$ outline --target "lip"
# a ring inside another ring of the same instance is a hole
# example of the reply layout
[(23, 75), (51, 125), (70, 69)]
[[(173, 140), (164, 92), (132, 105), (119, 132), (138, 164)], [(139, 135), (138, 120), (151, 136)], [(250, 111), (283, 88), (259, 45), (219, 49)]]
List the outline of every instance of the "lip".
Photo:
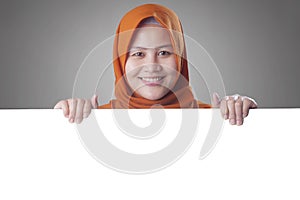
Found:
[(145, 85), (150, 86), (158, 86), (162, 84), (163, 80), (166, 77), (162, 76), (146, 76), (144, 77), (138, 77)]

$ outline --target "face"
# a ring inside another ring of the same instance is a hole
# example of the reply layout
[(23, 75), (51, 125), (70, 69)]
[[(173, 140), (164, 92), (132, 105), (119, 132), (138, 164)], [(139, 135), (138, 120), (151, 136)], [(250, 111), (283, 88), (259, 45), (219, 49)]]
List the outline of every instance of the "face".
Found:
[(178, 77), (176, 59), (169, 34), (167, 30), (157, 25), (143, 25), (135, 33), (130, 45), (125, 69), (127, 81), (132, 89), (137, 93), (143, 97), (150, 100), (157, 100), (163, 98), (174, 86)]

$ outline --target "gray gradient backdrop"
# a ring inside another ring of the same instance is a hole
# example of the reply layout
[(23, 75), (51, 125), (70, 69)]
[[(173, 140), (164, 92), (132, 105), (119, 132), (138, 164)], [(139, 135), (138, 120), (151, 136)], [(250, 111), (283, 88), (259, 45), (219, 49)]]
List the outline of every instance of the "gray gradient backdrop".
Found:
[[(284, 0), (279, 1), (265, 0), (206, 0), (141, 1), (131, 1), (127, 0), (117, 1), (49, 1), (31, 1), (1, 0), (0, 13), (0, 108), (52, 108), (58, 100), (72, 97), (72, 89), (76, 73), (85, 56), (100, 42), (113, 35), (121, 17), (128, 11), (138, 5), (145, 3), (159, 3), (173, 9), (178, 15), (181, 20), (185, 33), (203, 45), (213, 58), (219, 68), (224, 80), (227, 94), (239, 93), (250, 96), (256, 99), (260, 107), (300, 107), (300, 94), (299, 85), (300, 65), (300, 1)], [(201, 100), (210, 101), (206, 91), (201, 93), (201, 87), (193, 86)], [(113, 83), (112, 71), (108, 71), (104, 81)], [(107, 87), (107, 93), (111, 93), (111, 87)], [(89, 97), (93, 94), (85, 94)]]

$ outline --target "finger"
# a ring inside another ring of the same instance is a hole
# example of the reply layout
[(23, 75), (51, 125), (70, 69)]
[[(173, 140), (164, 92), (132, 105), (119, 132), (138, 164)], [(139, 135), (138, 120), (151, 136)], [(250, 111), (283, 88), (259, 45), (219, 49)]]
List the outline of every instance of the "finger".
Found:
[(63, 111), (64, 116), (67, 117), (68, 117), (69, 113), (69, 108), (68, 104), (66, 100), (61, 100), (63, 101), (59, 101), (54, 107), (54, 109), (62, 109)]
[(69, 106), (67, 102), (68, 101), (63, 101), (62, 103), (62, 107), (63, 113), (65, 117), (69, 117)]
[(96, 109), (98, 106), (98, 96), (94, 94), (92, 98), (91, 99), (91, 103), (93, 108)]
[(241, 98), (237, 98), (239, 99), (235, 102), (235, 108), (236, 120), (236, 124), (238, 125), (242, 125), (243, 123), (243, 102)]
[(221, 101), (220, 108), (221, 113), (225, 120), (229, 119), (228, 118), (229, 110), (228, 112), (227, 101), (224, 99)]
[(77, 102), (76, 113), (75, 118), (75, 122), (78, 124), (82, 122), (83, 116), (83, 110), (85, 102), (85, 100), (83, 99), (78, 99)]
[(249, 97), (245, 96), (244, 97), (243, 95), (242, 100), (247, 100), (251, 102), (250, 108), (253, 109), (257, 108), (257, 104), (255, 100)]
[(227, 105), (229, 113), (229, 120), (230, 124), (234, 125), (236, 124), (236, 120), (235, 107), (235, 102), (233, 98), (231, 98), (227, 101)]
[(69, 120), (72, 124), (75, 120), (76, 113), (77, 103), (77, 99), (70, 99), (68, 100), (69, 106), (69, 112), (70, 112), (69, 116)]
[(219, 108), (220, 106), (220, 99), (218, 94), (216, 93), (214, 93), (212, 99), (212, 106), (216, 108)]
[(83, 118), (87, 118), (90, 114), (91, 113), (92, 105), (90, 100), (86, 100), (84, 105), (83, 112)]
[(248, 116), (249, 112), (249, 109), (252, 108), (253, 105), (257, 106), (255, 105), (257, 104), (255, 104), (250, 100), (246, 98), (243, 100), (243, 116), (244, 118)]
[(258, 107), (257, 106), (256, 102), (253, 102), (253, 101), (249, 99), (247, 100), (251, 101), (251, 103), (250, 108), (254, 109)]
[(54, 107), (54, 109), (61, 109), (62, 108), (61, 103), (62, 105), (62, 101), (59, 101)]

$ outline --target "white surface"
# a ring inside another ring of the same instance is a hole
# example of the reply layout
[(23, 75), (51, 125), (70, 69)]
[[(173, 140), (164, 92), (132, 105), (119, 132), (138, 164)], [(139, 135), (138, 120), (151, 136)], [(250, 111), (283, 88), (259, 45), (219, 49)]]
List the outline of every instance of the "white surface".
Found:
[[(203, 135), (198, 136), (189, 150), (178, 162), (163, 170), (155, 173), (143, 175), (133, 175), (123, 174), (112, 170), (98, 163), (85, 149), (81, 143), (74, 125), (68, 123), (59, 110), (0, 110), (0, 199), (131, 199), (232, 199), (300, 199), (300, 171), (300, 109), (258, 109), (251, 111), (243, 126), (239, 127), (225, 123), (221, 138), (212, 153), (203, 160), (198, 160)], [(209, 110), (200, 110), (200, 116), (210, 116)], [(101, 114), (102, 110), (97, 110), (96, 115)], [(175, 119), (177, 115), (172, 115)]]

